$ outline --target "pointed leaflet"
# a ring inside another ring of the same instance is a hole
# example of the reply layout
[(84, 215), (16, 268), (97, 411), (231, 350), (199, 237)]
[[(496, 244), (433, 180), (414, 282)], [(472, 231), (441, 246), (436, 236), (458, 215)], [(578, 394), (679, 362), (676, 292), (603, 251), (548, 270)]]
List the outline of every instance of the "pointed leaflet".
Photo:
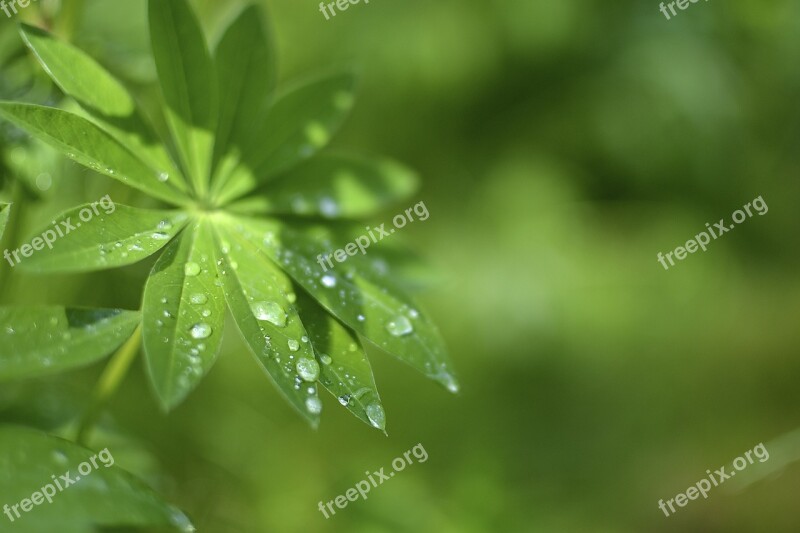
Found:
[(215, 362), (221, 342), (224, 322), (224, 299), (214, 264), (213, 240), (208, 221), (202, 220), (191, 224), (178, 238), (171, 243), (156, 263), (145, 287), (143, 302), (143, 337), (148, 371), (158, 397), (165, 411), (175, 407), (196, 387)]
[[(70, 442), (33, 429), (14, 426), (0, 427), (0, 501), (8, 503), (9, 512), (14, 519), (13, 525), (8, 525), (8, 531), (23, 533), (60, 532), (87, 533), (125, 526), (147, 529), (168, 527), (174, 531), (194, 531), (188, 518), (179, 510), (166, 502), (143, 482), (115, 464), (114, 449), (106, 449), (97, 453)], [(10, 508), (16, 502), (23, 502), (23, 511), (32, 498), (35, 507), (28, 512), (16, 511)], [(70, 473), (71, 486), (65, 487), (63, 479), (59, 491), (53, 479)], [(79, 468), (86, 472), (89, 465), (89, 474), (79, 473)]]
[[(436, 327), (403, 292), (387, 284), (379, 283), (369, 272), (361, 272), (353, 268), (349, 261), (342, 263), (333, 262), (334, 268), (329, 267), (323, 256), (340, 247), (341, 243), (334, 244), (328, 229), (318, 226), (303, 226), (295, 229), (275, 220), (240, 219), (240, 223), (236, 226), (242, 238), (255, 243), (318, 301), (326, 309), (348, 326), (388, 352), (455, 392), (459, 389), (443, 341)], [(323, 272), (322, 262), (328, 270)]]
[(417, 190), (418, 178), (412, 171), (390, 160), (369, 159), (340, 154), (321, 154), (284, 173), (264, 187), (264, 191), (257, 201), (262, 213), (287, 214), (352, 219), (368, 217), (381, 211), (386, 207), (408, 198)]
[(89, 364), (105, 357), (115, 350), (130, 337), (141, 319), (138, 312), (113, 309), (77, 309), (49, 306), (45, 307), (26, 307), (0, 308), (0, 379), (4, 380), (34, 377), (56, 373)]
[(219, 259), (218, 266), (229, 307), (240, 331), (254, 355), (292, 405), (314, 424), (318, 422), (321, 405), (314, 382), (319, 375), (319, 365), (316, 360), (303, 324), (294, 305), (296, 297), (289, 279), (253, 242), (243, 238), (224, 221), (216, 225)]
[(0, 116), (13, 123), (35, 137), (49, 144), (77, 162), (97, 172), (114, 178), (132, 187), (172, 204), (180, 204), (185, 202), (185, 196), (168, 183), (158, 174), (106, 132), (90, 121), (77, 115), (57, 109), (35, 105), (0, 102)]
[(2, 239), (6, 224), (7, 224), (10, 212), (11, 204), (7, 203), (0, 203), (0, 239)]
[(220, 201), (224, 203), (244, 195), (266, 180), (310, 157), (327, 145), (353, 106), (355, 78), (351, 73), (339, 73), (314, 80), (295, 87), (277, 98), (268, 111), (259, 131), (251, 140), (244, 154), (242, 164), (234, 173), (219, 194)]
[(233, 169), (240, 159), (243, 146), (250, 141), (262, 124), (277, 81), (277, 71), (275, 57), (275, 46), (266, 21), (262, 20), (263, 9), (251, 4), (245, 8), (225, 32), (215, 51), (215, 62), (220, 94), (220, 111), (215, 146), (215, 162), (218, 166), (214, 191)]
[(150, 0), (148, 5), (151, 43), (162, 91), (167, 107), (167, 120), (187, 172), (198, 194), (203, 197), (207, 191), (218, 109), (217, 92), (217, 82), (212, 61), (198, 20), (185, 0)]
[(31, 256), (25, 259), (25, 248), (21, 249), (22, 261), (19, 265), (28, 270), (38, 272), (84, 272), (106, 269), (133, 264), (151, 255), (166, 245), (186, 224), (188, 217), (185, 213), (173, 211), (146, 210), (115, 204), (106, 196), (101, 202), (79, 206), (56, 217), (52, 225), (36, 233), (34, 238), (25, 241), (32, 244)]
[(319, 381), (341, 404), (362, 421), (379, 429), (385, 430), (385, 415), (374, 380), (372, 370), (357, 335), (322, 308), (305, 291), (299, 290), (297, 303), (301, 318), (307, 329), (310, 341), (317, 356), (321, 369)]
[(186, 185), (160, 140), (149, 125), (144, 121), (136, 106), (135, 102), (124, 86), (92, 58), (82, 51), (38, 28), (22, 24), (20, 30), (23, 39), (53, 80), (65, 93), (73, 98), (107, 131), (150, 165), (156, 173), (169, 179), (182, 191), (187, 191)]

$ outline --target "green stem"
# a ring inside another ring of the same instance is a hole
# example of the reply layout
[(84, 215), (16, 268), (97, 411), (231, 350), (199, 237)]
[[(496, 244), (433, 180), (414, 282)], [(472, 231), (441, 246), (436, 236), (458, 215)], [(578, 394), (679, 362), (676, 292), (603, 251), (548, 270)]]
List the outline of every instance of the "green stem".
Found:
[[(22, 213), (21, 209), (24, 204), (24, 190), (21, 184), (16, 180), (12, 180), (11, 191), (11, 211), (3, 238), (0, 242), (8, 243), (8, 247), (12, 249), (17, 243)], [(4, 287), (5, 279), (11, 272), (12, 267), (5, 260), (0, 267), (0, 287)], [(5, 287), (0, 296), (0, 301), (9, 296), (11, 292)]]
[(134, 358), (137, 354), (141, 345), (142, 338), (141, 331), (141, 325), (139, 325), (130, 338), (113, 356), (104, 370), (94, 390), (91, 402), (80, 423), (76, 439), (77, 443), (86, 446), (91, 431), (110, 397), (115, 393), (128, 371)]
[(62, 8), (56, 20), (56, 24), (57, 32), (66, 40), (70, 41), (76, 29), (83, 11), (85, 0), (62, 0)]

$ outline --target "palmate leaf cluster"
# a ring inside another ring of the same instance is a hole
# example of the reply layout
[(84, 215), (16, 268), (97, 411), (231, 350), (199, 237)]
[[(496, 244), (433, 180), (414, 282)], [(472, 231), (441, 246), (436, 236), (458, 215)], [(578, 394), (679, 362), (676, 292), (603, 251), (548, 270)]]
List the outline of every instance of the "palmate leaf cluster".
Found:
[[(339, 247), (365, 228), (360, 221), (411, 196), (417, 187), (416, 176), (396, 162), (323, 151), (354, 104), (354, 76), (340, 71), (297, 84), (286, 90), (277, 90), (274, 46), (260, 10), (247, 6), (211, 50), (186, 0), (150, 0), (149, 7), (151, 42), (160, 85), (161, 115), (146, 116), (124, 85), (87, 54), (39, 29), (22, 25), (20, 35), (51, 78), (81, 109), (75, 112), (25, 103), (0, 102), (0, 116), (80, 164), (172, 206), (162, 210), (147, 210), (118, 204), (25, 260), (18, 267), (40, 274), (89, 272), (132, 264), (160, 253), (145, 284), (141, 311), (71, 309), (57, 306), (0, 309), (0, 380), (32, 377), (89, 364), (110, 354), (141, 329), (146, 364), (156, 396), (165, 411), (175, 407), (198, 385), (217, 359), (228, 308), (251, 352), (288, 401), (314, 425), (322, 411), (316, 384), (321, 384), (361, 421), (383, 430), (386, 419), (363, 343), (369, 341), (454, 391), (457, 387), (441, 338), (433, 324), (384, 268), (380, 248), (323, 272), (315, 258)], [(55, 217), (55, 222), (78, 219), (84, 204)], [(9, 209), (0, 205), (0, 227)], [(409, 324), (400, 331), (391, 324)]]

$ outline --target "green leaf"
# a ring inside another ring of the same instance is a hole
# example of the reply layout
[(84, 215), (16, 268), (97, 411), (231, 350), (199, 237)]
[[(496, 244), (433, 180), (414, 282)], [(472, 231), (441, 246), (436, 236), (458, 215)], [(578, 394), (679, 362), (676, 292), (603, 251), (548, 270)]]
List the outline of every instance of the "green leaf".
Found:
[(106, 130), (149, 164), (159, 175), (164, 174), (182, 191), (188, 191), (185, 182), (164, 147), (162, 142), (138, 112), (135, 102), (124, 86), (92, 58), (80, 50), (55, 38), (50, 33), (22, 23), (20, 30), (23, 39), (53, 80), (65, 93), (73, 98)]
[(8, 203), (0, 203), (0, 239), (2, 239), (3, 234), (8, 221), (9, 216), (11, 207), (12, 204)]
[(54, 147), (75, 161), (97, 172), (114, 178), (130, 186), (167, 202), (180, 205), (186, 201), (184, 195), (169, 184), (158, 174), (106, 132), (85, 118), (57, 109), (35, 105), (4, 102), (0, 102), (0, 116)]
[(220, 103), (220, 112), (215, 145), (215, 163), (219, 162), (214, 187), (215, 191), (233, 169), (240, 161), (242, 149), (255, 135), (263, 122), (277, 82), (277, 72), (274, 43), (266, 22), (262, 20), (263, 9), (252, 5), (246, 7), (227, 29), (217, 47), (215, 54), (215, 62), (219, 85)]
[(170, 410), (182, 401), (199, 383), (213, 365), (219, 352), (223, 330), (225, 307), (221, 284), (217, 278), (214, 259), (213, 239), (208, 221), (199, 221), (194, 223), (169, 245), (156, 263), (146, 283), (143, 300), (143, 337), (148, 371), (158, 397), (164, 410)]
[[(14, 426), (0, 427), (0, 499), (8, 508), (8, 513), (2, 517), (2, 521), (14, 520), (2, 529), (22, 533), (60, 532), (77, 533), (91, 533), (109, 527), (166, 527), (179, 531), (194, 531), (190, 521), (181, 511), (166, 502), (143, 482), (119, 467), (116, 463), (113, 450), (107, 448), (97, 453), (70, 442), (33, 429)], [(23, 511), (29, 505), (28, 513)]]
[(353, 219), (369, 217), (398, 202), (411, 197), (418, 187), (418, 178), (413, 172), (393, 161), (358, 158), (353, 156), (328, 154), (315, 157), (286, 172), (265, 187), (259, 198), (259, 206), (262, 213)]
[(186, 169), (199, 196), (205, 196), (210, 176), (210, 168), (218, 113), (217, 82), (212, 61), (198, 20), (185, 0), (149, 0), (150, 35), (152, 48), (161, 87), (167, 107), (167, 120)]
[(28, 378), (57, 373), (73, 368), (87, 365), (103, 358), (118, 348), (134, 331), (140, 320), (140, 313), (133, 311), (124, 311), (116, 309), (79, 309), (51, 306), (41, 307), (26, 307), (0, 308), (0, 380)]
[(254, 136), (244, 153), (242, 166), (236, 171), (219, 195), (220, 201), (224, 203), (239, 197), (253, 190), (258, 184), (312, 156), (327, 145), (353, 107), (355, 79), (351, 73), (340, 73), (322, 78), (297, 86), (285, 92), (277, 98), (269, 110), (259, 133)]
[(290, 279), (252, 242), (241, 237), (238, 231), (221, 221), (216, 227), (219, 260), (218, 265), (219, 275), (223, 282), (228, 303), (235, 321), (246, 342), (258, 361), (292, 405), (315, 426), (318, 422), (321, 405), (314, 382), (319, 375), (319, 364), (316, 360), (305, 329), (294, 305), (296, 298)]
[(341, 404), (362, 421), (381, 430), (385, 430), (385, 415), (375, 383), (372, 370), (363, 348), (355, 332), (345, 326), (321, 307), (305, 291), (299, 290), (297, 303), (301, 319), (306, 326), (310, 340), (319, 361), (321, 369), (319, 381)]
[[(139, 209), (104, 201), (76, 207), (56, 217), (53, 223), (27, 242), (35, 245), (30, 258), (22, 258), (20, 265), (27, 270), (44, 273), (55, 272), (85, 272), (106, 269), (133, 264), (146, 258), (165, 246), (187, 223), (188, 217), (184, 212)], [(97, 215), (92, 209), (97, 208)], [(37, 243), (40, 250), (35, 250)]]
[(441, 336), (436, 328), (413, 300), (389, 282), (366, 269), (355, 269), (361, 264), (353, 256), (343, 263), (333, 262), (334, 268), (329, 267), (323, 256), (341, 246), (334, 243), (329, 230), (320, 226), (291, 227), (274, 220), (249, 220), (236, 226), (242, 238), (255, 243), (323, 306), (345, 324), (383, 349), (454, 392), (459, 388)]

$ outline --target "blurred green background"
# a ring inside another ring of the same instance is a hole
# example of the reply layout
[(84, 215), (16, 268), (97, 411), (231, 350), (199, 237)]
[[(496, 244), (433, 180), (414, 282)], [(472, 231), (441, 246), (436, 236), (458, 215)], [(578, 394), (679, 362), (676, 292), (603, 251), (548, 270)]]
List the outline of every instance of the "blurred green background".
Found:
[[(398, 234), (432, 261), (438, 274), (430, 289), (420, 296), (447, 337), (463, 390), (453, 397), (377, 349), (369, 353), (387, 412), (389, 438), (363, 425), (327, 396), (321, 429), (311, 431), (280, 397), (229, 324), (223, 353), (210, 375), (187, 402), (167, 417), (158, 410), (140, 363), (114, 399), (95, 447), (109, 446), (119, 464), (139, 474), (191, 516), (201, 532), (657, 532), (794, 532), (800, 527), (795, 498), (800, 487), (800, 439), (792, 432), (800, 426), (800, 288), (798, 247), (800, 171), (800, 4), (792, 0), (701, 1), (667, 22), (654, 1), (526, 0), (371, 0), (326, 21), (312, 0), (266, 0), (277, 37), (282, 80), (344, 63), (359, 66), (362, 76), (358, 105), (334, 145), (395, 157), (417, 169), (424, 178), (419, 196), (432, 216)], [(4, 130), (3, 197), (24, 198), (3, 248), (32, 234), (57, 212), (108, 193), (119, 203), (146, 206), (144, 197), (45, 151), (21, 172), (12, 148), (21, 140)], [(155, 71), (149, 55), (144, 0), (87, 0), (72, 32), (74, 40), (145, 96)], [(137, 308), (149, 263), (92, 276), (31, 277), (4, 265), (0, 266), (1, 304), (59, 303)], [(79, 414), (103, 365), (49, 379), (0, 388), (0, 418), (53, 429)], [(656, 506), (762, 441), (772, 453), (769, 462), (749, 467), (747, 483), (729, 483), (667, 518)], [(655, 256), (673, 248), (760, 195), (769, 206), (768, 215), (754, 217), (667, 272)], [(428, 462), (414, 465), (327, 520), (317, 509), (419, 442), (429, 454)], [(3, 96), (55, 103), (58, 97), (25, 76), (26, 56), (3, 64)], [(233, 1), (196, 1), (209, 32), (214, 36), (241, 4)], [(2, 19), (0, 44), (14, 41), (15, 27)]]

